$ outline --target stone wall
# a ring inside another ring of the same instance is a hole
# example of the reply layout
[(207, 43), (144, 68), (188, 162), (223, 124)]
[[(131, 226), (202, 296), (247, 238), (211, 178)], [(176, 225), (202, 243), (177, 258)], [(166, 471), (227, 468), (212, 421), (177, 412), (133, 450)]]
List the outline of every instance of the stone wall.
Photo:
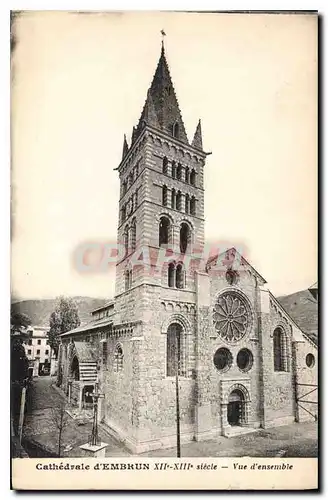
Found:
[[(292, 358), (292, 326), (288, 317), (282, 310), (277, 303), (269, 299), (268, 291), (262, 291), (262, 295), (267, 295), (264, 308), (268, 311), (267, 315), (263, 312), (263, 319), (261, 327), (261, 338), (263, 362), (263, 380), (262, 380), (264, 395), (264, 426), (268, 427), (287, 424), (295, 421), (295, 391), (294, 376)], [(287, 347), (288, 367), (288, 371), (275, 371), (274, 366), (273, 335), (276, 328), (280, 327), (285, 334), (287, 339)]]
[[(152, 289), (150, 286), (145, 294), (152, 305), (147, 306), (147, 321), (143, 321), (135, 328), (131, 337), (123, 339), (109, 337), (107, 341), (107, 364), (103, 366), (101, 387), (105, 395), (103, 416), (104, 422), (125, 440), (127, 445), (136, 452), (144, 451), (160, 447), (174, 446), (176, 437), (176, 391), (175, 378), (166, 376), (166, 333), (168, 325), (173, 321), (181, 321), (188, 325), (187, 360), (190, 377), (180, 377), (180, 410), (182, 439), (192, 439), (194, 432), (194, 395), (195, 383), (193, 377), (193, 372), (195, 364), (195, 351), (193, 330), (194, 318), (194, 312), (191, 304), (184, 304), (189, 309), (183, 314), (175, 309), (179, 304), (170, 303), (176, 312), (172, 309), (166, 310), (164, 301), (160, 301), (158, 288)], [(114, 349), (118, 342), (122, 345), (124, 356), (123, 370), (116, 374), (113, 369), (114, 357)]]
[[(107, 361), (102, 365), (100, 385), (100, 389), (104, 394), (104, 398), (102, 402), (103, 416), (104, 422), (114, 429), (122, 436), (131, 435), (134, 429), (134, 400), (135, 394), (133, 386), (135, 382), (136, 373), (135, 372), (135, 357), (131, 338), (117, 337), (112, 338), (110, 336), (107, 340)], [(123, 362), (121, 371), (115, 371), (115, 350), (118, 345), (123, 349)]]
[(318, 387), (318, 352), (316, 347), (312, 341), (303, 336), (303, 340), (301, 341), (294, 342), (294, 353), (296, 393), (297, 399), (300, 400), (296, 408), (296, 418), (298, 422), (307, 421), (315, 421), (318, 417), (318, 398), (319, 394)]

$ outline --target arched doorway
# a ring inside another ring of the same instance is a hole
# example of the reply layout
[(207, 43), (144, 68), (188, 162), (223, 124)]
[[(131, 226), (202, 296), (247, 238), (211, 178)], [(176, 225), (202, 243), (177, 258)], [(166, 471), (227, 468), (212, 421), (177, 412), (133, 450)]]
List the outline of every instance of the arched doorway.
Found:
[(94, 386), (92, 385), (85, 385), (82, 390), (82, 399), (86, 408), (92, 408), (93, 406), (93, 399), (91, 395), (94, 391)]
[(245, 406), (245, 402), (243, 393), (240, 390), (236, 389), (230, 393), (228, 402), (227, 413), (228, 423), (232, 426), (237, 426), (242, 424), (244, 420)]

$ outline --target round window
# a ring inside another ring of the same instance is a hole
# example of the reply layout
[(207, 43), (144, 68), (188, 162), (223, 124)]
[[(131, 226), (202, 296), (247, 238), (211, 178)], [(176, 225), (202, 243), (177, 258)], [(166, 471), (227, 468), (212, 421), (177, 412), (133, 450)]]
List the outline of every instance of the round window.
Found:
[(226, 371), (231, 367), (232, 363), (232, 357), (231, 353), (228, 349), (224, 348), (219, 348), (216, 352), (213, 359), (215, 367), (221, 372)]
[(239, 369), (245, 372), (249, 371), (251, 368), (253, 364), (253, 356), (250, 350), (246, 348), (242, 348), (239, 352), (237, 356), (237, 364)]
[(215, 328), (219, 336), (225, 341), (231, 343), (239, 342), (247, 333), (251, 325), (251, 314), (250, 309), (245, 299), (241, 296), (233, 291), (228, 291), (220, 295), (214, 307), (213, 316), (213, 320)]
[(308, 353), (306, 356), (306, 364), (309, 368), (313, 368), (315, 364), (315, 358), (313, 354), (312, 353)]

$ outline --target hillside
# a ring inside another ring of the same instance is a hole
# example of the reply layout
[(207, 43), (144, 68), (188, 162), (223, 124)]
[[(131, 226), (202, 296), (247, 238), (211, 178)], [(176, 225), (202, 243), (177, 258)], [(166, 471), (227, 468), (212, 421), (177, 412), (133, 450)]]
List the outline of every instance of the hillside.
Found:
[(281, 304), (302, 330), (317, 341), (318, 331), (318, 303), (312, 296), (308, 290), (304, 290), (286, 296), (278, 297), (278, 299)]
[[(14, 302), (12, 305), (12, 309), (28, 315), (32, 321), (32, 325), (49, 327), (49, 316), (55, 310), (56, 299), (41, 299), (39, 300), (27, 300)], [(78, 296), (72, 297), (77, 305), (80, 319), (82, 324), (90, 321), (90, 311), (103, 305), (108, 299), (95, 298), (89, 297)]]

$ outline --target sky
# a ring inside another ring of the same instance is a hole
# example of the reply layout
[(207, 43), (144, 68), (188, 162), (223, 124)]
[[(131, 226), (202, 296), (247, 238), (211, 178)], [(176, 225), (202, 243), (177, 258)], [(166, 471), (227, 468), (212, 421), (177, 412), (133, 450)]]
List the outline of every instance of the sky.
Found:
[(207, 240), (230, 243), (244, 249), (244, 255), (266, 280), (272, 292), (277, 295), (288, 294), (308, 287), (317, 281), (317, 18), (313, 15), (269, 15), (125, 12), (84, 14), (51, 11), (25, 13), (16, 18), (14, 29), (16, 43), (12, 58), (12, 292), (15, 299), (50, 298), (60, 295), (83, 295), (111, 298), (114, 293), (114, 268), (107, 272), (81, 273), (77, 268), (74, 255), (81, 244), (91, 242), (112, 242), (116, 241), (119, 189), (118, 173), (114, 169), (120, 164), (124, 132), (130, 142), (132, 126), (137, 124), (160, 55), (161, 29), (165, 29), (166, 56), (188, 136), (191, 141), (199, 118), (202, 122), (204, 150), (211, 152), (205, 167), (205, 236)]

